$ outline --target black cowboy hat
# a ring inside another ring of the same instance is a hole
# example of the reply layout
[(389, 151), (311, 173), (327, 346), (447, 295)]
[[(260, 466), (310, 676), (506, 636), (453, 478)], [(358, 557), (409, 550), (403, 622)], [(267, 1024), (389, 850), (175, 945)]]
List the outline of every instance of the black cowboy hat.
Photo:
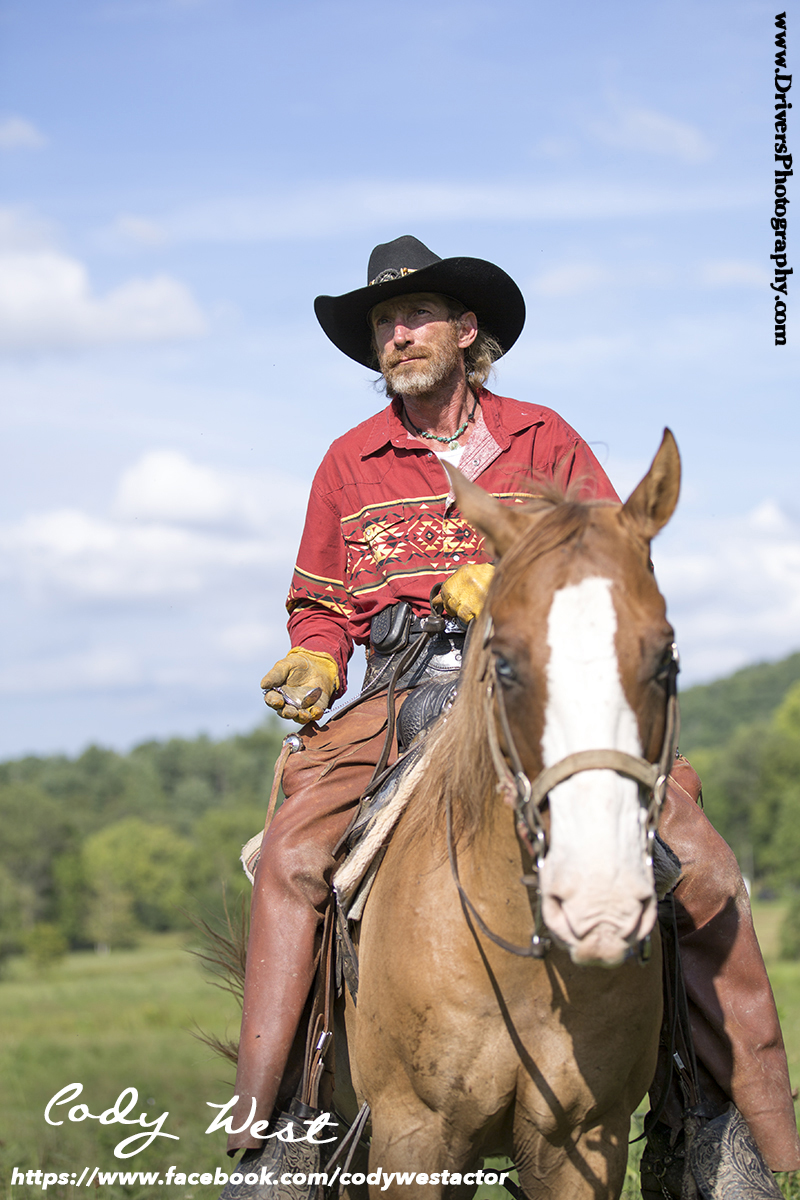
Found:
[(376, 365), (368, 317), (372, 307), (385, 300), (396, 296), (422, 292), (440, 294), (454, 299), (476, 314), (480, 327), (495, 336), (505, 354), (516, 341), (524, 325), (525, 305), (520, 289), (502, 269), (484, 260), (466, 257), (439, 258), (416, 238), (407, 235), (376, 247), (369, 258), (367, 286), (337, 297), (318, 296), (314, 305), (317, 317), (324, 331), (333, 343), (348, 356), (371, 369)]

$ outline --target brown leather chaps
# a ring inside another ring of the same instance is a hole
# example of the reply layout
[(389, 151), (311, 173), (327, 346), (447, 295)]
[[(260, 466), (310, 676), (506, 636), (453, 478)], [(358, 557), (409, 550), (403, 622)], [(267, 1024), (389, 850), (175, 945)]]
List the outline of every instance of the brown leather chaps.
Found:
[[(774, 1171), (800, 1169), (800, 1149), (783, 1040), (773, 995), (753, 926), (748, 896), (735, 856), (705, 816), (698, 803), (701, 785), (697, 774), (685, 758), (677, 758), (672, 771), (658, 831), (682, 861), (682, 875), (674, 893), (678, 936), (687, 995), (690, 1021), (704, 1093), (721, 1108), (731, 1097), (746, 1121), (768, 1166)], [(677, 1128), (680, 1114), (668, 1107), (663, 1119)]]
[[(253, 892), (239, 1057), (235, 1089), (239, 1098), (233, 1112), (228, 1152), (264, 1144), (248, 1131), (253, 1122), (271, 1118), (313, 980), (320, 927), (336, 862), (333, 853), (352, 817), (354, 806), (369, 781), (384, 742), (387, 698), (379, 696), (302, 732), (304, 748), (288, 759), (284, 775), (285, 801), (264, 836)], [(685, 759), (678, 759), (670, 779), (659, 831), (683, 863), (682, 878), (676, 890), (678, 926), (693, 1031), (704, 1078), (720, 1101), (731, 1096), (745, 1117), (768, 1165), (774, 1170), (800, 1169), (800, 1151), (781, 1033), (772, 992), (754, 932), (746, 890), (734, 856), (698, 806), (699, 778)]]

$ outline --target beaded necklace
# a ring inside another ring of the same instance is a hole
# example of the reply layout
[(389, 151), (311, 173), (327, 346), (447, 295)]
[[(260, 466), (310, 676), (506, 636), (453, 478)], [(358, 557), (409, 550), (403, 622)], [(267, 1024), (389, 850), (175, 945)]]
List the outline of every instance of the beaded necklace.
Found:
[(467, 428), (468, 424), (473, 422), (478, 401), (475, 396), (472, 408), (463, 424), (459, 427), (453, 435), (447, 436), (436, 435), (427, 431), (420, 430), (411, 420), (407, 410), (405, 412), (406, 419), (414, 432), (418, 437), (430, 440), (435, 440), (448, 446), (448, 449), (453, 450), (457, 447), (457, 439), (464, 433)]

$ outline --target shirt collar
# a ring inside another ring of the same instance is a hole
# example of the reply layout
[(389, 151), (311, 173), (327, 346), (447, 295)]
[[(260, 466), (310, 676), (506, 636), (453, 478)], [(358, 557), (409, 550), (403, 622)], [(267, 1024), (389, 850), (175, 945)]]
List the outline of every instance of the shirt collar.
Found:
[(390, 443), (397, 448), (414, 449), (421, 449), (404, 425), (401, 418), (402, 406), (399, 400), (395, 399), (382, 411), (377, 414), (368, 424), (368, 428), (361, 452), (362, 459), (378, 452)]
[[(511, 445), (512, 436), (533, 425), (542, 419), (537, 409), (533, 406), (504, 397), (497, 396), (483, 388), (478, 396), (487, 428), (503, 452)], [(401, 418), (402, 406), (400, 400), (396, 399), (370, 421), (360, 454), (362, 460), (378, 452), (390, 443), (396, 448), (426, 452), (404, 426)]]

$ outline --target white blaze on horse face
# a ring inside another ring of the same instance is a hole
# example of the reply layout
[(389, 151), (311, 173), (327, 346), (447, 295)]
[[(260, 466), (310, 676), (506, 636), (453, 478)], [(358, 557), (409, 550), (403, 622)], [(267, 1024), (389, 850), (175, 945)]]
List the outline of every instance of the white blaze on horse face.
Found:
[[(550, 848), (542, 866), (541, 879), (544, 921), (553, 935), (568, 946), (575, 962), (615, 965), (623, 959), (629, 947), (650, 932), (656, 914), (652, 872), (647, 853), (645, 821), (636, 783), (610, 770), (591, 770), (579, 773), (553, 788), (550, 794)], [(617, 618), (610, 579), (591, 577), (555, 592), (548, 619), (547, 701), (542, 746), (543, 766), (550, 767), (571, 753), (591, 749), (618, 749), (636, 756), (642, 754), (637, 721), (622, 687), (616, 648)]]

